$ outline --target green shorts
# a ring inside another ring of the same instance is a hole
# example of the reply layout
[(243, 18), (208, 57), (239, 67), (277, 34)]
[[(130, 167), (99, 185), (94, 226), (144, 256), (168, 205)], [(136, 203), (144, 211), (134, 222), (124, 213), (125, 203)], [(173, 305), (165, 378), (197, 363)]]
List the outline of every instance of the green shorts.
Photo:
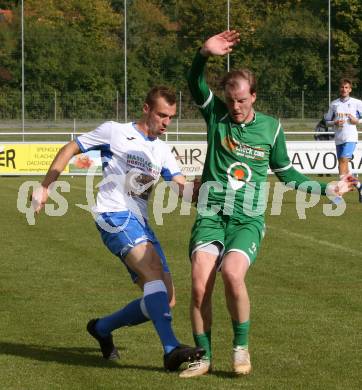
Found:
[(198, 214), (192, 229), (189, 250), (190, 259), (193, 252), (199, 248), (215, 241), (220, 243), (224, 247), (221, 256), (231, 251), (236, 251), (243, 254), (248, 258), (249, 264), (254, 263), (260, 248), (261, 242), (265, 234), (265, 224), (263, 218), (245, 218), (241, 220), (226, 215), (202, 216)]

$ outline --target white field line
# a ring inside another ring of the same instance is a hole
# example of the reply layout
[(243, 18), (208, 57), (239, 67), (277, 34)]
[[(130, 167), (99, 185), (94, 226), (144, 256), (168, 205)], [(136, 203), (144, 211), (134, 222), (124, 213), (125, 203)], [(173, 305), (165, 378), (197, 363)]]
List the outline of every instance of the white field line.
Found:
[(338, 250), (345, 254), (349, 254), (353, 256), (361, 257), (362, 256), (361, 252), (342, 245), (336, 244), (332, 242), (324, 240), (322, 240), (306, 235), (298, 233), (292, 232), (288, 230), (282, 228), (270, 227), (267, 226), (267, 229), (276, 230), (292, 237), (293, 237), (304, 240), (331, 248)]

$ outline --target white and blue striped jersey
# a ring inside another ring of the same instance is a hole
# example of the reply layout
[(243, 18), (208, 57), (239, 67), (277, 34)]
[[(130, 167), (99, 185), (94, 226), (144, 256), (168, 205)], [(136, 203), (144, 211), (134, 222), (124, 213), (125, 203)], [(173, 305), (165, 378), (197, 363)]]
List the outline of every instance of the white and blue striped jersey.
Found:
[(81, 151), (100, 150), (102, 162), (103, 179), (99, 186), (96, 205), (93, 211), (98, 213), (130, 210), (137, 215), (147, 219), (147, 202), (153, 185), (158, 181), (161, 175), (167, 182), (180, 173), (180, 169), (171, 151), (165, 142), (157, 138), (149, 138), (139, 131), (132, 122), (123, 124), (111, 121), (102, 124), (93, 131), (83, 134), (75, 139)]
[(335, 141), (336, 145), (342, 144), (348, 142), (358, 142), (358, 134), (356, 125), (351, 124), (350, 120), (348, 116), (350, 114), (358, 119), (362, 119), (362, 101), (351, 97), (347, 97), (349, 98), (343, 99), (339, 98), (331, 102), (328, 113), (325, 116), (326, 123), (334, 121), (337, 119), (341, 119), (345, 121), (343, 125), (339, 126), (333, 124), (333, 131), (335, 131)]

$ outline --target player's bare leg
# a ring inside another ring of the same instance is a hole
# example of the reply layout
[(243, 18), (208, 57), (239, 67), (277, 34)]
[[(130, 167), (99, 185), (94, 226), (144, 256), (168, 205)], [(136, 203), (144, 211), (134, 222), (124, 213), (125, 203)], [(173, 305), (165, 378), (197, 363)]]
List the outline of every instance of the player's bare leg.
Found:
[(197, 334), (210, 330), (212, 323), (212, 294), (215, 282), (216, 274), (216, 264), (217, 256), (202, 251), (198, 251), (192, 255), (192, 294), (190, 311), (191, 309), (191, 318), (193, 331)]
[(339, 174), (340, 176), (345, 175), (347, 175), (349, 172), (349, 167), (348, 165), (350, 160), (348, 158), (344, 157), (340, 157), (338, 160), (338, 164)]
[(250, 303), (245, 281), (245, 277), (249, 266), (249, 262), (246, 256), (236, 251), (231, 251), (225, 255), (222, 265), (222, 275), (224, 283), (225, 295), (228, 309), (232, 319), (234, 331), (233, 352), (233, 369), (236, 374), (240, 374), (247, 375), (251, 370), (250, 356), (248, 349), (248, 338), (250, 311)]
[(201, 251), (196, 251), (192, 256), (192, 291), (190, 311), (193, 333), (196, 345), (203, 347), (206, 351), (205, 356), (199, 361), (190, 364), (188, 368), (181, 373), (180, 377), (186, 378), (198, 376), (205, 374), (211, 369), (211, 337), (212, 315), (212, 294), (215, 282), (216, 274), (216, 266), (217, 256), (212, 254)]

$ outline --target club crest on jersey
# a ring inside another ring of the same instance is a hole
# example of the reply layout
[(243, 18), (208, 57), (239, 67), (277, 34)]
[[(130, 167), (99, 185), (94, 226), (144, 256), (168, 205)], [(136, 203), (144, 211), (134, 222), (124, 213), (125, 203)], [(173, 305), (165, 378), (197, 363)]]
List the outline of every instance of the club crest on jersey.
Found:
[(222, 143), (226, 148), (234, 153), (239, 156), (251, 159), (257, 160), (261, 160), (265, 157), (265, 153), (264, 149), (260, 148), (253, 147), (249, 145), (240, 142), (229, 136), (227, 136), (223, 139)]
[(237, 190), (241, 188), (245, 185), (245, 183), (250, 181), (252, 176), (252, 173), (250, 168), (247, 164), (238, 162), (235, 162), (228, 167), (227, 171), (228, 181), (230, 185), (230, 186), (233, 190)]

